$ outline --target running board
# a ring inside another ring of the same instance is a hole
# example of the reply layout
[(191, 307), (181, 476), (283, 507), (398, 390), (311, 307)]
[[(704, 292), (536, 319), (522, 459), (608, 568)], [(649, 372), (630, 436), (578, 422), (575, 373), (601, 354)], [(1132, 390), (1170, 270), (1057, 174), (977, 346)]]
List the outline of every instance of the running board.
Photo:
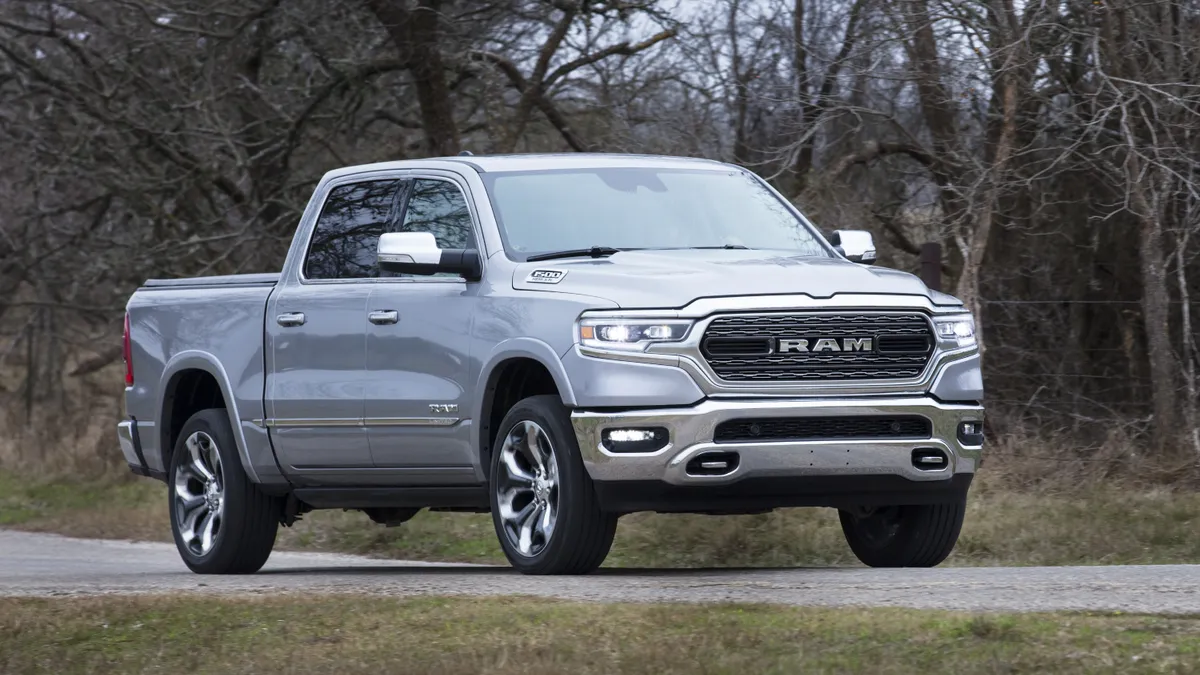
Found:
[(486, 485), (472, 486), (432, 487), (316, 487), (296, 488), (293, 493), (296, 499), (309, 505), (316, 509), (384, 507), (478, 509), (490, 510), (490, 503)]

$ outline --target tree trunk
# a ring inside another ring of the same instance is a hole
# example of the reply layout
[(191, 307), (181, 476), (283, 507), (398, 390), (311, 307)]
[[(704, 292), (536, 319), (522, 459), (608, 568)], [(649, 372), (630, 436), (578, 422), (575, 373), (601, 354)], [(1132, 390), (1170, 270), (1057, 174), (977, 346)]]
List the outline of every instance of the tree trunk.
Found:
[(1141, 219), (1140, 232), (1142, 239), (1139, 258), (1142, 287), (1142, 301), (1143, 323), (1148, 351), (1152, 392), (1154, 443), (1158, 451), (1166, 451), (1177, 435), (1177, 419), (1175, 402), (1177, 393), (1177, 365), (1171, 347), (1169, 324), (1170, 309), (1166, 270), (1165, 239), (1160, 218), (1145, 195), (1143, 185), (1134, 185), (1132, 199)]
[[(1018, 89), (1021, 84), (1019, 65), (1023, 51), (1016, 43), (1016, 34), (1008, 34), (1006, 39), (996, 41), (1010, 44), (1009, 56), (993, 75), (997, 80), (1001, 110), (1000, 131), (996, 142), (985, 193), (979, 210), (962, 239), (960, 249), (963, 259), (962, 271), (958, 281), (957, 294), (967, 308), (976, 318), (976, 335), (981, 356), (985, 351), (986, 345), (983, 332), (980, 290), (980, 275), (1001, 192), (1004, 186), (1007, 164), (1013, 153), (1017, 133)], [(996, 25), (995, 30), (1002, 36), (1010, 31), (1007, 26)]]
[(407, 0), (365, 0), (367, 5), (386, 29), (414, 81), (425, 138), (425, 151), (432, 156), (456, 155), (460, 149), (460, 140), (453, 114), (453, 107), (440, 49), (440, 32), (441, 0), (421, 0), (411, 13), (406, 6)]

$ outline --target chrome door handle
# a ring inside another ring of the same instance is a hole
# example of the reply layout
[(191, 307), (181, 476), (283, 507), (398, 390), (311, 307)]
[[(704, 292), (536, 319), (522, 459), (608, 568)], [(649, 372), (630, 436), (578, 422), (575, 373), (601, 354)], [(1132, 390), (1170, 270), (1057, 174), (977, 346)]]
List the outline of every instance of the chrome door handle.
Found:
[(289, 327), (293, 327), (302, 325), (305, 323), (306, 319), (304, 314), (300, 312), (296, 312), (292, 313), (288, 313), (277, 315), (277, 322), (280, 326)]
[(377, 310), (369, 312), (368, 317), (371, 324), (382, 325), (394, 324), (398, 322), (399, 318), (398, 310)]

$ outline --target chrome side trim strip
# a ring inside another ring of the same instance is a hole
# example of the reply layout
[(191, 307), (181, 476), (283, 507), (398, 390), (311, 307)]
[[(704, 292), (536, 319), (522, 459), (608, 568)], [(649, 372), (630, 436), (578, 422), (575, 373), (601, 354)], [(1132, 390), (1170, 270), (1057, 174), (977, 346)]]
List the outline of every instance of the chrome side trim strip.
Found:
[(461, 418), (423, 417), (395, 417), (391, 418), (366, 418), (364, 426), (453, 426), (459, 422)]
[(361, 418), (293, 418), (279, 419), (269, 418), (264, 420), (265, 426), (270, 427), (338, 427), (361, 426), (362, 422)]
[(284, 427), (359, 427), (382, 426), (452, 426), (460, 422), (460, 418), (422, 417), (390, 417), (386, 418), (298, 418), (276, 419), (272, 418), (251, 420), (258, 426), (279, 428)]

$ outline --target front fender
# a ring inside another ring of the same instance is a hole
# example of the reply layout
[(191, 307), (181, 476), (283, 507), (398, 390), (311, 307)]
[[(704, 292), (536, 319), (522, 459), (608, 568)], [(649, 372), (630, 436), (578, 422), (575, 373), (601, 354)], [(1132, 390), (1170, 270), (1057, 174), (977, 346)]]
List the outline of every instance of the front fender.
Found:
[[(472, 425), (471, 438), (472, 447), (483, 450), (483, 442), (481, 436), (484, 426), (484, 407), (487, 402), (486, 394), (488, 382), (500, 364), (511, 359), (524, 358), (536, 361), (546, 368), (552, 377), (565, 405), (576, 406), (575, 394), (562, 362), (558, 356), (548, 343), (535, 338), (525, 337), (517, 337), (498, 343), (484, 359), (476, 384), (472, 413), (472, 419), (477, 421)], [(486, 480), (486, 469), (481, 462), (481, 453), (477, 450), (474, 454), (475, 469), (481, 482)]]

